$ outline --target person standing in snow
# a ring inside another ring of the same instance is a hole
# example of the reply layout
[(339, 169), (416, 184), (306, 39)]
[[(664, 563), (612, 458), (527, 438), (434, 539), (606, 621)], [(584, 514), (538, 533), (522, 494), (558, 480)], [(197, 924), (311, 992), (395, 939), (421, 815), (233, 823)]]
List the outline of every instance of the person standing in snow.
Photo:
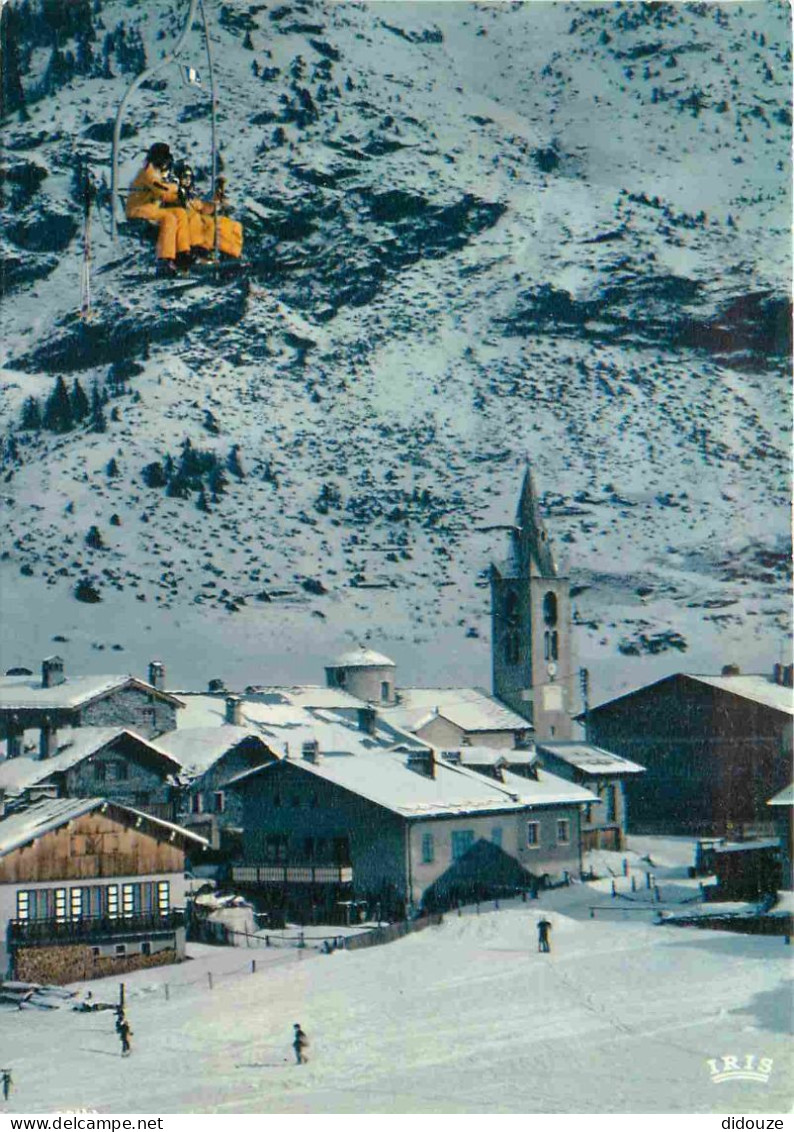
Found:
[(538, 932), (538, 951), (544, 953), (550, 952), (550, 946), (549, 933), (552, 926), (551, 922), (544, 918), (539, 921), (537, 926)]
[(12, 1077), (10, 1069), (3, 1069), (1, 1078), (3, 1097), (4, 1101), (7, 1102), (10, 1095), (12, 1084)]
[(117, 1020), (116, 1028), (121, 1040), (122, 1047), (121, 1056), (125, 1057), (129, 1055), (131, 1051), (130, 1037), (132, 1036), (132, 1032), (129, 1023), (123, 1013)]
[(301, 1027), (299, 1023), (295, 1023), (293, 1029), (294, 1029), (293, 1040), (293, 1047), (295, 1054), (297, 1064), (304, 1064), (307, 1060), (304, 1052), (309, 1043), (308, 1037)]

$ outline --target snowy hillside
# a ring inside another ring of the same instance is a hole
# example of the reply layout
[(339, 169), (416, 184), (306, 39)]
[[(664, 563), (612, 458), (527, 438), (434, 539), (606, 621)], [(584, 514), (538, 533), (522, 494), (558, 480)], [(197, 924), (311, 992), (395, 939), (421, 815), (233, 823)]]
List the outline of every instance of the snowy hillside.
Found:
[[(36, 662), (56, 646), (73, 670), (141, 670), (154, 655), (167, 662), (171, 686), (318, 679), (321, 660), (366, 636), (399, 662), (402, 682), (489, 681), (487, 563), (504, 548), (497, 525), (512, 523), (524, 459), (533, 461), (549, 527), (576, 586), (577, 648), (596, 696), (678, 668), (712, 671), (728, 660), (759, 672), (781, 658), (789, 627), (790, 51), (788, 8), (782, 4), (253, 4), (208, 2), (220, 89), (220, 145), (235, 215), (244, 221), (250, 274), (183, 289), (153, 281), (152, 251), (128, 235), (109, 242), (110, 126), (123, 93), (145, 59), (151, 65), (178, 35), (188, 5), (104, 0), (69, 6), (80, 18), (49, 29), (33, 5), (13, 1), (10, 29), (20, 83), (6, 82), (2, 348), (3, 544), (0, 566), (0, 667)], [(131, 99), (125, 122), (121, 183), (127, 186), (153, 140), (189, 156), (207, 189), (210, 127), (202, 35), (196, 24), (179, 58), (204, 71), (205, 87), (188, 86), (171, 65)], [(74, 198), (78, 157), (104, 189), (92, 230), (94, 321), (78, 323), (82, 218)], [(95, 411), (64, 431), (20, 428), (33, 396), (42, 412), (60, 374), (95, 401)]]
[[(656, 927), (645, 914), (631, 916), (610, 910), (609, 880), (544, 894), (540, 902), (448, 916), (443, 924), (389, 945), (328, 955), (293, 950), (192, 947), (193, 960), (180, 966), (135, 972), (126, 979), (127, 1012), (133, 1031), (132, 1057), (121, 1061), (111, 1013), (75, 1013), (68, 1009), (3, 1011), (4, 1065), (11, 1068), (15, 1086), (8, 1109), (19, 1112), (87, 1111), (123, 1113), (573, 1112), (778, 1113), (789, 1110), (792, 1076), (789, 961), (782, 938)], [(712, 1082), (709, 1061), (729, 1056), (771, 1061), (769, 1080)], [(310, 1038), (308, 1065), (295, 1066), (290, 1047), (293, 1022), (299, 1021)], [(552, 923), (552, 953), (538, 955), (535, 942), (539, 906)], [(95, 1001), (116, 1001), (117, 978), (90, 983)], [(608, 907), (590, 920), (588, 904)]]

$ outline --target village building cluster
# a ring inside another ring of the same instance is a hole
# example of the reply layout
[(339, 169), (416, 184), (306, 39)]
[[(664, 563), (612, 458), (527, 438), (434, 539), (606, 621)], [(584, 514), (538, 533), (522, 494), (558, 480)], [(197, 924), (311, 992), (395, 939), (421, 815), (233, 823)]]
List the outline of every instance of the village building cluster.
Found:
[(590, 849), (623, 850), (628, 830), (709, 837), (713, 868), (733, 894), (791, 885), (792, 668), (777, 665), (769, 676), (745, 676), (728, 667), (718, 676), (679, 673), (575, 715), (570, 583), (558, 571), (528, 470), (506, 559), (491, 569), (493, 689), (404, 687), (393, 660), (362, 644), (328, 663), (323, 686), (251, 686), (239, 691), (167, 690), (164, 664), (152, 661), (146, 681), (132, 676), (74, 676), (58, 656), (45, 659), (38, 674), (17, 667), (0, 680), (0, 976), (58, 984), (182, 959), (190, 897), (202, 877), (212, 876), (224, 889), (245, 895), (271, 922), (346, 923), (363, 918), (400, 920), (474, 900), (521, 894), (527, 900), (546, 887), (581, 879)]

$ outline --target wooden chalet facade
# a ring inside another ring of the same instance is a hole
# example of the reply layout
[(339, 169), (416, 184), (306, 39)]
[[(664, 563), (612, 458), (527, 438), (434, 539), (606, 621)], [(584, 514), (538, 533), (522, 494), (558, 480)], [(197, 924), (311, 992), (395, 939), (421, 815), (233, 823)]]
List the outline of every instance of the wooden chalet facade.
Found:
[(0, 970), (13, 979), (59, 984), (109, 975), (180, 960), (184, 955), (185, 852), (188, 847), (199, 851), (203, 840), (178, 827), (103, 798), (84, 799), (48, 799), (12, 813), (0, 822), (0, 922), (4, 926), (0, 947)]

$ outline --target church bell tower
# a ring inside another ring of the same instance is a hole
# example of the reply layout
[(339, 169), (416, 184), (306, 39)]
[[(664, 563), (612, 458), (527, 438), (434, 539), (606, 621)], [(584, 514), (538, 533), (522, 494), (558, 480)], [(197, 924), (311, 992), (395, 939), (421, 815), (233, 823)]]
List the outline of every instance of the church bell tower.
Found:
[(534, 725), (535, 739), (572, 739), (573, 731), (571, 716), (574, 668), (571, 646), (570, 580), (559, 576), (548, 536), (540, 515), (531, 469), (526, 467), (515, 525), (510, 534), (509, 554), (505, 562), (491, 564), (491, 595), (493, 694)]

